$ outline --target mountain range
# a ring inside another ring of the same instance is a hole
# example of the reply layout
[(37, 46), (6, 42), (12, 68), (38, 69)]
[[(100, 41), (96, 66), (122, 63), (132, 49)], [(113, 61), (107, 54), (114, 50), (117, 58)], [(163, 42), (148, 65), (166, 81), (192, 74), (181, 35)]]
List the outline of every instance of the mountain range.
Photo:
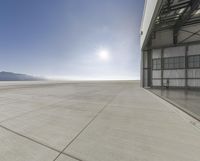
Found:
[(46, 80), (43, 78), (37, 77), (29, 75), (16, 73), (2, 71), (1, 73), (0, 71), (0, 81), (35, 81)]

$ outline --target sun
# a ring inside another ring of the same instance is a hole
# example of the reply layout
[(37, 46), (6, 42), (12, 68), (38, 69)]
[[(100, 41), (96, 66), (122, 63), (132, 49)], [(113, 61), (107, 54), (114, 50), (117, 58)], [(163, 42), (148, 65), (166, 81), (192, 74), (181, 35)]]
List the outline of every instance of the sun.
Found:
[(101, 61), (109, 61), (110, 59), (110, 54), (108, 50), (104, 49), (102, 51), (101, 49), (98, 53), (98, 56)]

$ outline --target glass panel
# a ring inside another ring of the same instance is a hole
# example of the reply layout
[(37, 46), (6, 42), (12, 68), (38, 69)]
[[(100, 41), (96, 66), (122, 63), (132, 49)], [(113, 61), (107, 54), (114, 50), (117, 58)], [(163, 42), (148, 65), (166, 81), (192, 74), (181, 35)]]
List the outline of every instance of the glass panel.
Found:
[(194, 55), (196, 56), (189, 56), (188, 59), (188, 67), (191, 68), (199, 68), (200, 66), (200, 56), (198, 55)]
[(185, 66), (185, 57), (173, 57), (171, 58), (165, 58), (164, 61), (164, 68), (167, 69), (175, 69), (184, 68)]
[(161, 69), (161, 59), (153, 59), (153, 69), (156, 70), (157, 69)]

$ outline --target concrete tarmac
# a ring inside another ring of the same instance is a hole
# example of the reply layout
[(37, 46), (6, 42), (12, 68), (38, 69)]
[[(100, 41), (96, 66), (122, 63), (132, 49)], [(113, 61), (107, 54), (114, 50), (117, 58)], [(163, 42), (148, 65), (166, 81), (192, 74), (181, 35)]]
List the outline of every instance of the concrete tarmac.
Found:
[(149, 90), (156, 94), (165, 99), (167, 99), (171, 102), (177, 105), (184, 111), (196, 118), (198, 120), (200, 120), (200, 92), (199, 90), (189, 89), (170, 89), (153, 89), (153, 88)]
[(151, 93), (139, 87), (139, 82), (135, 81), (112, 81), (74, 82), (46, 82), (6, 83), (0, 84), (0, 161), (200, 161), (200, 130), (185, 120), (175, 109), (175, 107)]

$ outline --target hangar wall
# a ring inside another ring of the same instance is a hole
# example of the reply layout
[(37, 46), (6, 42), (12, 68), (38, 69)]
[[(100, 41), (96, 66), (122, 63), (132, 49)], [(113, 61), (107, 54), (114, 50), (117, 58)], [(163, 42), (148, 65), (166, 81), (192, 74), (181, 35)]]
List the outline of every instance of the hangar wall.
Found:
[(165, 30), (156, 32), (153, 39), (152, 38), (151, 47), (147, 50), (143, 51), (143, 81), (143, 87), (179, 87), (183, 88), (184, 87), (194, 88), (200, 87), (200, 35), (198, 35), (200, 27), (200, 25), (190, 25), (192, 26), (182, 27), (177, 37), (178, 43), (174, 46), (173, 39), (173, 30)]
[(200, 0), (145, 0), (145, 6), (142, 24), (141, 25), (141, 48), (142, 52), (141, 67), (141, 81), (143, 87), (168, 87), (191, 88), (200, 88)]

